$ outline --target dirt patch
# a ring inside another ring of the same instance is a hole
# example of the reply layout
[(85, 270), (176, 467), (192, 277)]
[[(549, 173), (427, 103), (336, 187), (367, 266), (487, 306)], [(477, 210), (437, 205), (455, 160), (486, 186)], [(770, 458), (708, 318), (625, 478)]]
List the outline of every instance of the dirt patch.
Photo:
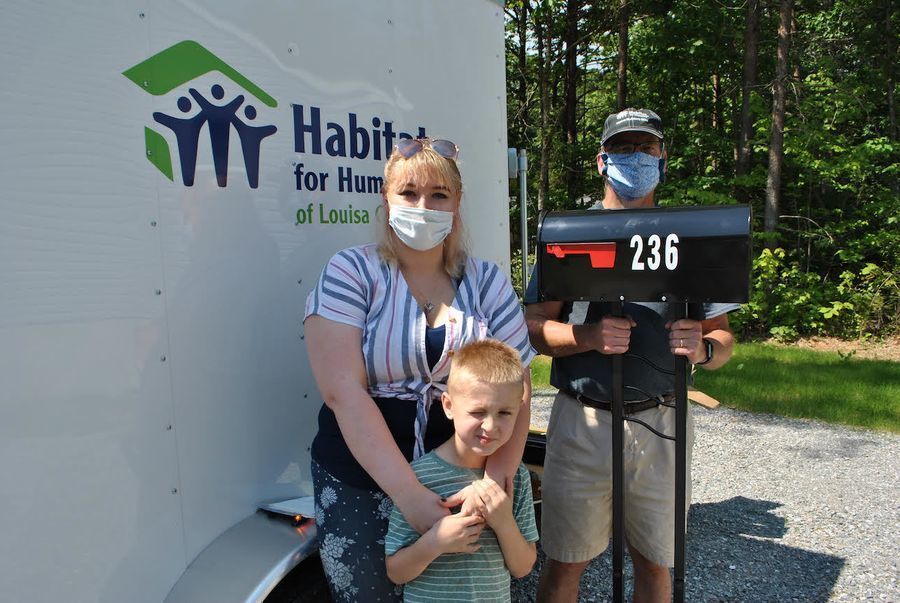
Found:
[(860, 358), (900, 362), (900, 335), (880, 341), (847, 341), (838, 339), (822, 337), (814, 337), (800, 340), (786, 344), (779, 344), (772, 342), (777, 345), (793, 346), (816, 350), (837, 352), (843, 355), (849, 355), (855, 358)]

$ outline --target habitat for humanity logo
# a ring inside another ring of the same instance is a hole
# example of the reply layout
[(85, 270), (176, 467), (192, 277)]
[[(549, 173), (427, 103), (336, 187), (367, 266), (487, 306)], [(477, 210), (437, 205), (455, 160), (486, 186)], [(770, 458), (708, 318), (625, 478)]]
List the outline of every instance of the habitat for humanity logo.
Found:
[[(275, 133), (277, 129), (274, 125), (255, 126), (250, 124), (258, 116), (256, 107), (249, 103), (244, 106), (243, 114), (247, 122), (238, 117), (237, 111), (245, 102), (245, 96), (240, 94), (224, 104), (216, 104), (191, 86), (187, 95), (179, 96), (175, 105), (182, 114), (189, 114), (196, 107), (200, 110), (188, 117), (178, 117), (160, 112), (153, 112), (153, 120), (173, 131), (177, 144), (183, 182), (184, 186), (193, 186), (201, 130), (206, 124), (209, 135), (218, 187), (226, 187), (231, 127), (235, 128), (241, 145), (248, 182), (251, 188), (257, 188), (259, 181), (260, 149), (263, 139)], [(188, 40), (174, 45), (123, 72), (125, 76), (150, 94), (161, 96), (209, 72), (217, 71), (268, 107), (277, 107), (277, 101), (240, 73), (197, 42)], [(145, 127), (146, 154), (150, 162), (169, 179), (174, 181), (171, 154), (166, 139), (150, 127)], [(221, 83), (214, 83), (208, 92), (217, 102), (225, 98), (225, 89)]]

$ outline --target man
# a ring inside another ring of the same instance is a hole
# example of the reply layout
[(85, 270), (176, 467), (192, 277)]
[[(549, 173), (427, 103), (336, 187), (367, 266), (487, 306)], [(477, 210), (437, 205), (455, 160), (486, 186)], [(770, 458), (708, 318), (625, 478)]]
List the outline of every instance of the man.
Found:
[[(607, 547), (612, 529), (611, 392), (612, 354), (624, 354), (625, 411), (663, 433), (675, 434), (675, 408), (659, 404), (674, 400), (673, 354), (686, 356), (689, 362), (708, 370), (723, 366), (732, 354), (733, 340), (726, 313), (738, 308), (737, 304), (704, 304), (705, 320), (673, 319), (675, 307), (664, 303), (625, 303), (622, 317), (611, 316), (611, 304), (598, 302), (538, 302), (534, 278), (526, 296), (526, 318), (532, 344), (539, 352), (552, 357), (551, 383), (559, 389), (550, 418), (542, 493), (542, 547), (547, 555), (538, 590), (538, 602), (576, 602), (580, 577), (587, 564)], [(634, 602), (671, 600), (670, 568), (674, 560), (675, 445), (633, 422), (624, 423), (624, 530), (634, 569)], [(647, 109), (628, 109), (607, 117), (597, 158), (598, 171), (606, 177), (605, 194), (594, 209), (655, 208), (654, 191), (665, 171), (666, 157), (661, 119)], [(686, 496), (690, 499), (690, 454), (693, 441), (693, 423), (688, 416)]]

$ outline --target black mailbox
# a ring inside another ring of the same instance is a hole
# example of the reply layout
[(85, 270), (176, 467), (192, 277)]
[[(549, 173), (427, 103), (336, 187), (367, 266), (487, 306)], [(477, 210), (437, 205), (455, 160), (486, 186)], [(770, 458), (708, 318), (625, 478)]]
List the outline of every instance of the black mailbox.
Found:
[(566, 211), (543, 213), (538, 223), (537, 266), (538, 290), (543, 300), (574, 301), (596, 301), (747, 302), (749, 298), (750, 248), (750, 208), (745, 205), (728, 206)]

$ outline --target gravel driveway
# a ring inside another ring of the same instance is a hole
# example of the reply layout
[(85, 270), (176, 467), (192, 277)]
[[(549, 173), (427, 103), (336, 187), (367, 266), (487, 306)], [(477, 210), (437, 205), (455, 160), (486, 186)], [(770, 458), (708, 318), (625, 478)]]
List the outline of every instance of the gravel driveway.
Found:
[[(900, 436), (720, 408), (709, 410), (693, 405), (697, 436), (693, 453), (693, 501), (688, 518), (686, 601), (900, 601), (898, 562), (900, 554)], [(609, 551), (591, 563), (582, 580), (580, 602), (611, 601), (611, 560)], [(513, 601), (533, 601), (542, 556), (532, 574), (513, 583)], [(532, 424), (546, 426), (554, 392), (537, 392), (533, 399)], [(626, 595), (630, 597), (630, 562), (626, 562)]]

